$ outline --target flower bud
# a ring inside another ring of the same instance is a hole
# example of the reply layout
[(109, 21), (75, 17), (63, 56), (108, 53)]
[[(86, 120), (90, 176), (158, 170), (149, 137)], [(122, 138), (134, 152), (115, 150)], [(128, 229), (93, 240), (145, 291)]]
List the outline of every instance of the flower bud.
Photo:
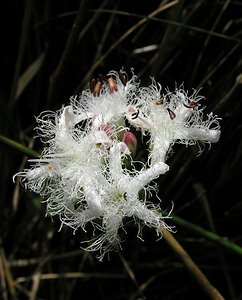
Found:
[(114, 134), (114, 131), (111, 125), (107, 123), (108, 124), (103, 124), (99, 127), (99, 131), (100, 130), (104, 131), (107, 135), (107, 136), (111, 138)]
[(134, 155), (135, 157), (137, 146), (137, 139), (135, 135), (131, 132), (125, 132), (123, 136), (122, 141), (126, 144), (130, 151), (133, 157)]

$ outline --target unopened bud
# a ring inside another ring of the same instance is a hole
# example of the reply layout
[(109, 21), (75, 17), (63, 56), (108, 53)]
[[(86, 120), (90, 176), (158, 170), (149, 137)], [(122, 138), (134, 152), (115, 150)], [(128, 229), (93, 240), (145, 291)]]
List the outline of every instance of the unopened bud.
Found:
[(137, 146), (137, 139), (135, 135), (131, 132), (125, 132), (123, 136), (122, 141), (126, 144), (130, 151), (133, 157), (134, 155), (135, 157)]
[(115, 91), (117, 92), (118, 91), (118, 87), (115, 81), (111, 76), (107, 81), (108, 81), (109, 90), (111, 94)]

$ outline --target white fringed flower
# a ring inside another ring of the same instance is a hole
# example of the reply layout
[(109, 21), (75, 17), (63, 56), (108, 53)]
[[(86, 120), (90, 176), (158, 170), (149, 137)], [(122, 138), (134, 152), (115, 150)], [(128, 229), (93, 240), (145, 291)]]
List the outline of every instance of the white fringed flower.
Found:
[[(31, 168), (17, 174), (26, 188), (42, 196), (47, 206), (47, 213), (53, 216), (59, 215), (62, 225), (69, 226), (75, 230), (82, 228), (85, 232), (88, 221), (93, 224), (95, 234), (86, 249), (92, 251), (100, 251), (100, 259), (109, 251), (117, 248), (120, 244), (119, 230), (124, 226), (123, 221), (125, 217), (132, 217), (139, 224), (139, 231), (143, 224), (153, 228), (162, 235), (162, 228), (168, 228), (163, 219), (167, 217), (162, 216), (157, 205), (153, 204), (147, 197), (152, 191), (157, 192), (156, 186), (152, 184), (153, 180), (168, 171), (169, 167), (165, 162), (172, 145), (177, 142), (189, 145), (198, 141), (213, 143), (219, 141), (220, 131), (217, 117), (209, 113), (207, 120), (203, 121), (203, 110), (198, 102), (202, 99), (195, 91), (190, 97), (181, 87), (173, 92), (167, 91), (161, 94), (161, 86), (153, 80), (148, 88), (140, 87), (135, 75), (127, 82), (123, 71), (117, 72), (112, 71), (108, 74), (108, 78), (101, 76), (96, 80), (92, 81), (91, 90), (85, 90), (80, 96), (73, 97), (70, 104), (56, 113), (48, 111), (41, 114), (37, 119), (38, 126), (37, 131), (45, 146), (39, 159), (28, 160), (33, 164)], [(149, 153), (149, 158), (139, 171), (135, 169), (134, 164), (137, 142), (135, 135), (135, 129), (140, 130), (143, 135), (149, 134), (150, 138)]]
[(140, 88), (137, 96), (138, 98), (137, 102), (140, 104), (139, 108), (133, 107), (129, 107), (126, 113), (126, 115), (130, 123), (137, 128), (140, 128), (144, 133), (149, 132), (151, 137), (150, 142), (151, 151), (150, 152), (150, 160), (151, 165), (159, 161), (165, 162), (166, 158), (174, 143), (179, 143), (189, 145), (195, 144), (198, 140), (204, 143), (217, 143), (220, 137), (220, 127), (218, 121), (219, 119), (211, 113), (207, 116), (207, 120), (203, 121), (203, 112), (204, 108), (199, 108), (199, 102), (203, 97), (197, 95), (196, 90), (191, 96), (182, 88), (177, 89), (173, 92), (168, 91), (162, 95), (160, 85), (155, 83), (153, 79), (152, 85), (147, 88)]

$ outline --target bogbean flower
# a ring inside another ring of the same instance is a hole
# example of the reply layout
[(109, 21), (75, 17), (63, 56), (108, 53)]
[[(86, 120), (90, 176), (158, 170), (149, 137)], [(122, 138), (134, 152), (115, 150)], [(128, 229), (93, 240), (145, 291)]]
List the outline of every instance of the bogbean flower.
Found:
[(137, 107), (130, 106), (126, 114), (126, 116), (131, 124), (142, 131), (143, 133), (148, 132), (150, 133), (150, 145), (151, 149), (150, 154), (150, 163), (152, 164), (158, 161), (165, 161), (174, 143), (179, 143), (187, 145), (195, 144), (198, 140), (204, 143), (215, 143), (219, 141), (220, 133), (219, 118), (211, 113), (207, 116), (207, 120), (203, 121), (203, 112), (204, 108), (200, 108), (199, 102), (203, 97), (197, 95), (197, 91), (194, 91), (192, 95), (189, 96), (187, 91), (182, 88), (176, 88), (174, 92), (165, 91), (167, 92), (161, 94), (161, 86), (153, 80), (152, 85), (147, 88), (140, 88), (136, 96), (139, 106)]
[[(44, 112), (37, 119), (37, 133), (45, 145), (41, 155), (38, 159), (28, 160), (33, 166), (17, 174), (26, 188), (40, 195), (46, 203), (48, 215), (58, 215), (62, 224), (73, 228), (74, 232), (80, 228), (86, 232), (86, 224), (90, 222), (94, 228), (94, 237), (88, 243), (86, 250), (100, 252), (100, 260), (109, 251), (119, 248), (121, 240), (119, 232), (124, 226), (124, 218), (133, 218), (138, 225), (140, 235), (141, 228), (144, 224), (155, 229), (161, 236), (163, 228), (171, 229), (164, 221), (169, 215), (163, 216), (159, 211), (159, 207), (147, 198), (152, 194), (157, 194), (157, 186), (153, 181), (170, 169), (165, 160), (175, 142), (191, 145), (198, 141), (213, 143), (219, 141), (220, 131), (217, 117), (209, 113), (207, 120), (203, 120), (203, 110), (199, 103), (202, 97), (198, 96), (196, 91), (191, 96), (182, 88), (177, 88), (174, 92), (166, 91), (162, 92), (161, 86), (153, 80), (149, 87), (140, 87), (135, 74), (128, 82), (123, 71), (118, 72), (111, 71), (107, 78), (101, 75), (91, 81), (91, 89), (86, 90), (79, 96), (72, 97), (69, 105), (56, 112)], [(140, 162), (142, 166), (138, 171), (135, 167), (135, 156), (137, 149), (137, 139), (135, 135), (135, 130), (140, 131), (142, 135), (149, 135), (149, 154), (147, 163)]]

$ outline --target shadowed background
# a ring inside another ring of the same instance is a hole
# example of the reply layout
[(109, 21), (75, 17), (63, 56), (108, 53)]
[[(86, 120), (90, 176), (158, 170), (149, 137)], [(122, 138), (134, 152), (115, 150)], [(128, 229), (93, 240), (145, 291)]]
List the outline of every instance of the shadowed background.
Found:
[[(199, 147), (194, 146), (187, 148), (183, 145), (175, 145), (173, 155), (169, 157), (170, 171), (158, 179), (162, 209), (169, 211), (174, 202), (174, 214), (192, 223), (190, 227), (170, 219), (167, 224), (177, 227), (175, 236), (212, 283), (226, 299), (242, 299), (241, 277), (242, 273), (242, 255), (215, 243), (194, 230), (196, 224), (242, 246), (242, 201), (241, 197), (242, 137), (241, 105), (242, 101), (242, 3), (238, 1), (120, 1), (86, 1), (41, 1), (28, 0), (24, 1), (10, 1), (2, 12), (1, 36), (0, 125), (0, 164), (1, 174), (0, 197), (0, 230), (1, 255), (0, 266), (2, 299), (74, 299), (78, 298), (85, 299), (207, 299), (206, 296), (175, 254), (171, 251), (164, 239), (157, 241), (156, 232), (144, 227), (143, 236), (144, 242), (137, 238), (137, 229), (132, 221), (125, 227), (127, 234), (121, 231), (123, 250), (119, 253), (111, 253), (101, 264), (93, 254), (82, 251), (80, 242), (88, 237), (80, 230), (74, 236), (71, 228), (64, 228), (59, 232), (59, 219), (45, 218), (45, 205), (40, 203), (41, 198), (12, 183), (12, 176), (24, 167), (29, 156), (25, 156), (24, 149), (18, 149), (14, 141), (40, 152), (42, 146), (38, 139), (34, 139), (35, 117), (45, 110), (56, 110), (69, 103), (69, 97), (87, 87), (92, 77), (123, 68), (130, 77), (132, 67), (143, 85), (149, 85), (153, 76), (165, 88), (174, 89), (176, 85), (184, 84), (185, 89), (189, 90), (202, 88), (200, 93), (205, 96), (206, 113), (212, 111), (222, 118), (221, 125), (222, 132), (220, 141), (211, 147), (200, 145), (204, 151), (198, 157)], [(8, 22), (2, 22), (8, 15)]]

